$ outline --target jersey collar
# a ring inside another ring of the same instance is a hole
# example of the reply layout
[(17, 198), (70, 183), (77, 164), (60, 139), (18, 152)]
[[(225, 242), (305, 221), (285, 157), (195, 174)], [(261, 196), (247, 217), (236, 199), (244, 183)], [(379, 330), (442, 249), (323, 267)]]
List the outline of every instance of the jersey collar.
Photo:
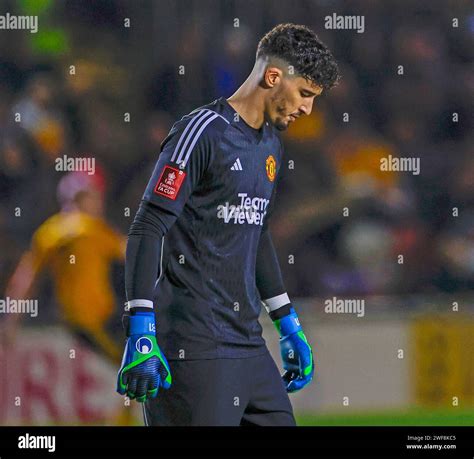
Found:
[(236, 111), (228, 102), (225, 97), (221, 97), (220, 100), (223, 105), (228, 109), (231, 114), (231, 123), (246, 134), (252, 142), (259, 144), (264, 139), (266, 132), (269, 127), (268, 125), (268, 121), (265, 120), (260, 129), (253, 128), (249, 125), (240, 117), (235, 117), (236, 113), (238, 115)]

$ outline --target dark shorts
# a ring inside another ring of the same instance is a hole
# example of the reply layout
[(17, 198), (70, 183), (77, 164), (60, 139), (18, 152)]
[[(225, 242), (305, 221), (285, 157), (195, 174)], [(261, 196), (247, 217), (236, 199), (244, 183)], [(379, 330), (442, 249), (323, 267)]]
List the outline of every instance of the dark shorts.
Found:
[(249, 425), (272, 426), (296, 426), (290, 401), (284, 386), (278, 368), (267, 350), (264, 354), (254, 357), (230, 359), (195, 360), (174, 360), (169, 362), (172, 376), (172, 387), (168, 390), (161, 389), (157, 397), (144, 403), (145, 424), (153, 426), (230, 426)]

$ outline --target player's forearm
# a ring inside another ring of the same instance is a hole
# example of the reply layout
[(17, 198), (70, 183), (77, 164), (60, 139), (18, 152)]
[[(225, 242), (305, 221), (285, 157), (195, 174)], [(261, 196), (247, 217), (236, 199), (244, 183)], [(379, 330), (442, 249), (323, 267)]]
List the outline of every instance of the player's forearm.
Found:
[(285, 288), (278, 259), (269, 229), (265, 229), (260, 238), (257, 254), (256, 269), (256, 284), (265, 307), (271, 318), (274, 321), (290, 313), (291, 303)]
[(32, 291), (36, 278), (36, 271), (33, 266), (33, 256), (31, 252), (26, 252), (22, 257), (15, 271), (11, 277), (6, 287), (6, 296), (19, 299), (23, 299), (28, 298)]
[(174, 222), (175, 217), (165, 213), (159, 209), (147, 203), (141, 203), (140, 207), (130, 228), (127, 245), (125, 267), (125, 283), (126, 295), (130, 308), (138, 307), (153, 308), (152, 300), (156, 281), (160, 274), (160, 261), (162, 254), (162, 247), (163, 237)]
[[(17, 299), (28, 299), (33, 293), (37, 276), (37, 272), (34, 268), (33, 255), (30, 251), (23, 255), (14, 273), (11, 277), (5, 289), (5, 296)], [(21, 314), (6, 314), (4, 320), (0, 320), (1, 324), (3, 338), (10, 342), (14, 337), (19, 326), (23, 318)]]
[(143, 299), (148, 301), (152, 301), (155, 282), (159, 274), (158, 269), (161, 252), (161, 238), (157, 238), (143, 235), (130, 235), (127, 244), (125, 268), (125, 281), (126, 297), (129, 302), (138, 299)]

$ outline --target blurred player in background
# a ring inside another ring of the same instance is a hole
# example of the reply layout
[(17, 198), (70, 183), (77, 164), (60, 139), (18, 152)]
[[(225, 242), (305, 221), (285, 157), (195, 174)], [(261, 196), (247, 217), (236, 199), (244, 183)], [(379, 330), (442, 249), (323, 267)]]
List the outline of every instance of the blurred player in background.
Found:
[[(254, 68), (244, 84), (228, 99), (222, 97), (193, 111), (175, 124), (162, 144), (161, 153), (129, 233), (126, 262), (126, 291), (129, 311), (128, 340), (118, 378), (118, 392), (145, 403), (145, 423), (153, 425), (296, 425), (288, 394), (302, 389), (312, 380), (314, 368), (312, 351), (284, 286), (277, 257), (268, 226), (268, 218), (275, 199), (276, 179), (282, 164), (283, 147), (277, 131), (283, 131), (301, 115), (310, 115), (315, 97), (336, 84), (339, 78), (338, 67), (330, 51), (308, 27), (282, 23), (266, 34), (259, 43)], [(281, 354), (285, 373), (282, 378), (267, 349), (258, 320), (262, 300), (280, 335)], [(160, 386), (169, 390), (158, 393)]]
[[(100, 171), (96, 170), (95, 174), (90, 175), (85, 172), (71, 172), (64, 176), (58, 184), (58, 199), (62, 210), (48, 219), (37, 229), (32, 238), (30, 250), (23, 255), (7, 287), (6, 293), (8, 297), (20, 299), (29, 298), (33, 295), (35, 283), (43, 272), (47, 272), (53, 279), (55, 292), (60, 308), (60, 318), (64, 323), (83, 343), (115, 362), (120, 361), (120, 350), (117, 329), (108, 330), (115, 315), (116, 301), (110, 277), (110, 269), (113, 262), (123, 262), (125, 250), (125, 238), (109, 226), (104, 217), (104, 179)], [(3, 325), (4, 344), (11, 344), (17, 332), (21, 314), (10, 314)]]

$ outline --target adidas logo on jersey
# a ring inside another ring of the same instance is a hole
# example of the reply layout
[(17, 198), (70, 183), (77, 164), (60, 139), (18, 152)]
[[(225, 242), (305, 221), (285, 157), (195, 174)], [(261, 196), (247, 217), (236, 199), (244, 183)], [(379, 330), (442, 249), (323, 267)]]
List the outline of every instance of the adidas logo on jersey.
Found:
[(231, 168), (231, 170), (236, 171), (242, 171), (243, 169), (239, 158), (238, 157)]

